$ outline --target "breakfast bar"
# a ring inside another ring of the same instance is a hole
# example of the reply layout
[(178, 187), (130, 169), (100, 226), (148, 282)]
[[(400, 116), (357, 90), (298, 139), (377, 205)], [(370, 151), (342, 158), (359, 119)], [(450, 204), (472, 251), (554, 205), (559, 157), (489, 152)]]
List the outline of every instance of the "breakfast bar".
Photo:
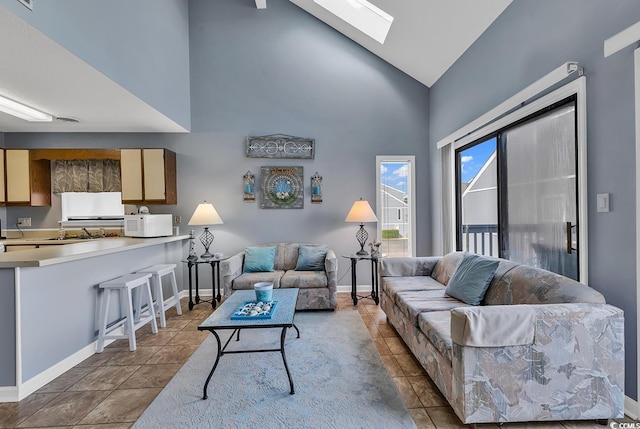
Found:
[[(137, 271), (156, 264), (175, 263), (185, 258), (188, 235), (155, 238), (138, 238), (122, 237), (87, 240), (85, 242), (43, 247), (37, 249), (0, 253), (0, 364), (0, 402), (13, 402), (24, 398), (85, 359), (94, 354), (98, 325), (98, 284), (121, 275)], [(180, 285), (185, 284), (182, 264), (178, 264), (176, 276)], [(110, 322), (117, 320), (120, 316), (116, 309), (109, 317)]]

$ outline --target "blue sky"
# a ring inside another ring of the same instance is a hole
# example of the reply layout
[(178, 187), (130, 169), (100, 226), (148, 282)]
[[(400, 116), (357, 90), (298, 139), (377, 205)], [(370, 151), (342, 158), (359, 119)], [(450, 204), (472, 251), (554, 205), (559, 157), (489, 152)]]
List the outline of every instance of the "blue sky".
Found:
[(493, 138), (483, 143), (477, 145), (460, 153), (462, 165), (462, 183), (469, 183), (486, 162), (494, 151), (496, 150), (496, 139)]
[(381, 183), (382, 183), (405, 192), (407, 191), (407, 180), (408, 168), (406, 163), (400, 163), (388, 162), (381, 164)]

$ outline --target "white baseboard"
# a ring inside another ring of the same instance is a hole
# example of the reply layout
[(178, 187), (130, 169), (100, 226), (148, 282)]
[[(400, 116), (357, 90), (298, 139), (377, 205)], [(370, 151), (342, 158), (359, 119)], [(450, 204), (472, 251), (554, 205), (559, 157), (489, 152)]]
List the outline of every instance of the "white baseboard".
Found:
[[(95, 354), (97, 344), (97, 340), (59, 362), (46, 370), (40, 373), (18, 386), (0, 387), (0, 403), (7, 402), (16, 402), (25, 398), (86, 359)], [(122, 327), (113, 331), (114, 335), (125, 334)], [(114, 340), (105, 340), (105, 346), (111, 344)]]
[(15, 386), (9, 386), (5, 387), (0, 387), (0, 403), (7, 402), (17, 402), (18, 400), (18, 388)]
[(638, 420), (639, 416), (640, 404), (638, 401), (632, 399), (627, 396), (625, 396), (624, 401), (624, 410), (625, 414), (635, 420)]

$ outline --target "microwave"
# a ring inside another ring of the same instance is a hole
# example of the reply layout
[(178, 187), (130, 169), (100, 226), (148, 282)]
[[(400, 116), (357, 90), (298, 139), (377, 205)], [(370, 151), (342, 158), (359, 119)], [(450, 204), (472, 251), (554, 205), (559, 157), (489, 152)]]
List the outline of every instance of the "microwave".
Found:
[(154, 237), (169, 236), (173, 235), (172, 214), (139, 214), (135, 215), (124, 215), (124, 235), (130, 237)]

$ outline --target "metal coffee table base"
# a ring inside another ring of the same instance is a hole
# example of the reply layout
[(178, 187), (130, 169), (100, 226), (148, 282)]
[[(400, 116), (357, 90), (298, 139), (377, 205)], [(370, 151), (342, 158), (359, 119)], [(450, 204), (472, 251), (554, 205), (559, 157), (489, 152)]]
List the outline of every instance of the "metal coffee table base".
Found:
[[(290, 395), (295, 393), (292, 377), (287, 363), (285, 351), (285, 343), (287, 328), (286, 326), (282, 328), (280, 339), (280, 349), (274, 349), (243, 350), (233, 351), (226, 351), (227, 347), (235, 334), (237, 342), (240, 340), (240, 329), (253, 329), (251, 328), (238, 328), (234, 330), (229, 338), (222, 347), (220, 337), (214, 329), (209, 330), (214, 336), (216, 338), (218, 350), (215, 362), (206, 380), (203, 390), (203, 400), (206, 400), (208, 397), (207, 393), (208, 385), (217, 367), (221, 356), (225, 354), (253, 353), (274, 352), (280, 352), (282, 356), (290, 387)], [(295, 324), (292, 325), (297, 333), (297, 338), (300, 338), (300, 334), (299, 330)], [(265, 328), (269, 326), (259, 327), (260, 328)]]

